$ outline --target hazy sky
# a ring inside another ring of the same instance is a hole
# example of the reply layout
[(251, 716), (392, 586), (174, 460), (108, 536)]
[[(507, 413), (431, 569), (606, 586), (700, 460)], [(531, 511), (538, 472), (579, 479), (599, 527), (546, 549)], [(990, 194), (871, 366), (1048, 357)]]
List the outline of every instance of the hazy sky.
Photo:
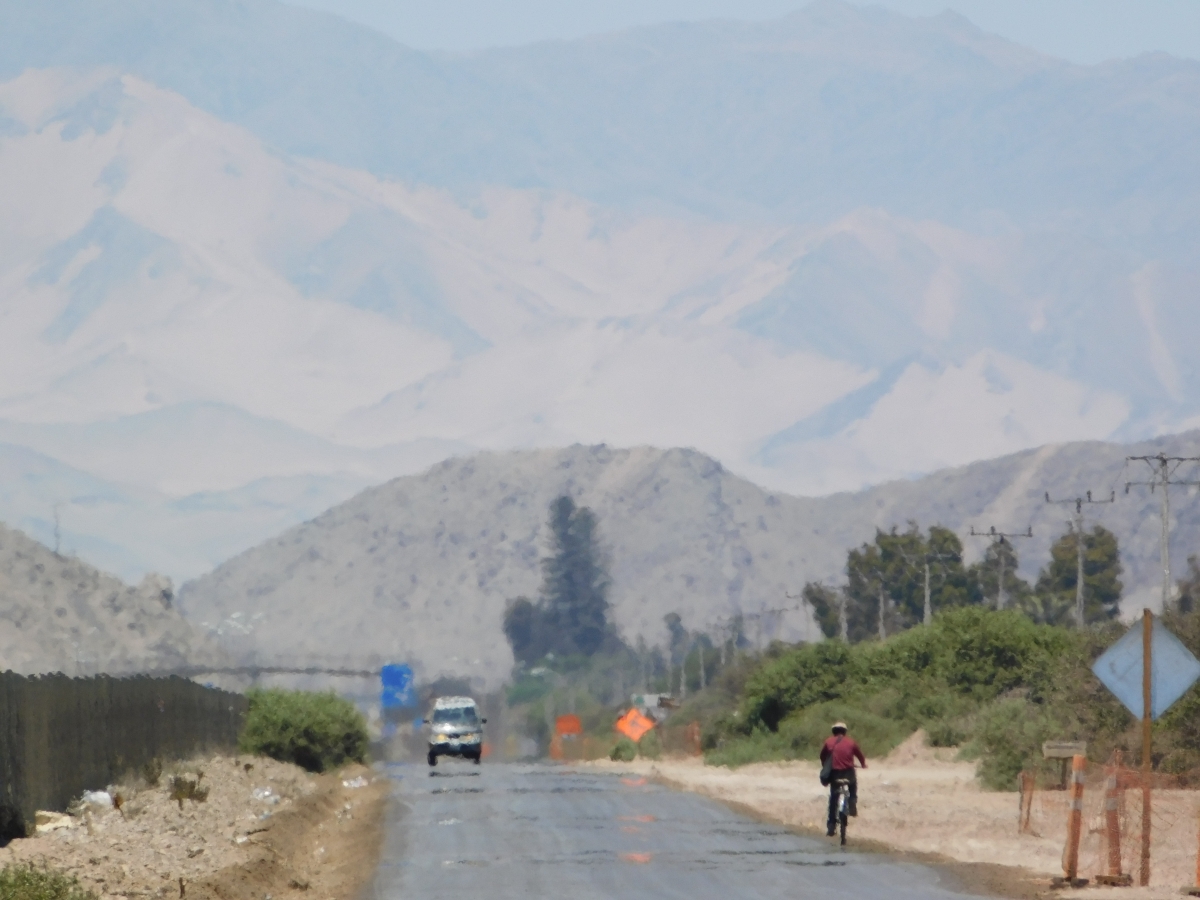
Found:
[[(301, 5), (328, 10), (381, 30), (408, 45), (424, 49), (467, 49), (569, 37), (670, 20), (694, 20), (716, 17), (758, 19), (778, 17), (806, 4), (799, 0), (528, 0), (291, 0)], [(1084, 63), (1157, 50), (1200, 60), (1200, 0), (881, 0), (876, 4), (914, 15), (932, 15), (948, 8), (965, 15), (980, 27), (1046, 53)]]

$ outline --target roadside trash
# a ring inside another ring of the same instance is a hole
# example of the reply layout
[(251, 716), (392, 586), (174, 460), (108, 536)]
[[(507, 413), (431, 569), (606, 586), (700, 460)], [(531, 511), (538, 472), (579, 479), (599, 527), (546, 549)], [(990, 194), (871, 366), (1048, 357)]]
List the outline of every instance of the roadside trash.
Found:
[(114, 807), (113, 796), (106, 791), (84, 791), (82, 797), (83, 804), (110, 809)]
[(270, 788), (257, 788), (253, 790), (254, 799), (274, 805), (278, 804), (280, 800), (279, 796), (275, 794)]
[(74, 828), (77, 823), (70, 815), (49, 811), (35, 811), (35, 827), (36, 833), (41, 834), (52, 832), (57, 830)]
[(369, 784), (366, 778), (362, 776), (355, 777), (357, 778), (342, 781), (343, 787), (353, 789), (365, 787)]

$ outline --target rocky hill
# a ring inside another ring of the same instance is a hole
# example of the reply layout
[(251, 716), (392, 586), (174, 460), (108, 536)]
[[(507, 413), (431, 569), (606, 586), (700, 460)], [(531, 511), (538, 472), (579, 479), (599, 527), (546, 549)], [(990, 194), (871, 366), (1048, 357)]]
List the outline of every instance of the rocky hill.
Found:
[(175, 607), (170, 581), (150, 574), (135, 588), (72, 557), (64, 556), (16, 531), (0, 525), (0, 669), (29, 674), (61, 672), (71, 675), (164, 671), (188, 665), (218, 664), (226, 660), (214, 641), (186, 622)]
[[(409, 660), (425, 677), (454, 673), (494, 683), (507, 675), (512, 660), (500, 626), (506, 599), (537, 593), (540, 559), (546, 552), (548, 504), (563, 492), (595, 510), (611, 561), (613, 617), (627, 639), (662, 643), (664, 614), (678, 611), (689, 628), (713, 630), (734, 613), (750, 615), (752, 637), (799, 639), (818, 636), (805, 610), (769, 613), (798, 605), (794, 599), (806, 581), (839, 579), (847, 548), (871, 538), (876, 527), (935, 522), (959, 530), (971, 556), (981, 555), (985, 542), (965, 536), (971, 526), (1016, 531), (1032, 525), (1036, 538), (1018, 543), (1027, 576), (1044, 563), (1050, 542), (1065, 531), (1065, 510), (1045, 504), (1044, 491), (1059, 497), (1118, 489), (1118, 503), (1095, 509), (1122, 542), (1128, 608), (1153, 600), (1157, 586), (1157, 500), (1147, 492), (1120, 493), (1124, 481), (1147, 474), (1124, 465), (1127, 453), (1189, 450), (1200, 444), (1200, 432), (1137, 446), (1085, 443), (1052, 446), (855, 494), (804, 499), (762, 490), (697, 451), (572, 446), (563, 450), (491, 453), (446, 461), (421, 475), (401, 478), (364, 492), (319, 517), (230, 560), (211, 574), (184, 585), (179, 602), (186, 615), (242, 654), (274, 659)], [(1200, 543), (1200, 501), (1183, 493), (1176, 497), (1175, 549), (1178, 564)]]

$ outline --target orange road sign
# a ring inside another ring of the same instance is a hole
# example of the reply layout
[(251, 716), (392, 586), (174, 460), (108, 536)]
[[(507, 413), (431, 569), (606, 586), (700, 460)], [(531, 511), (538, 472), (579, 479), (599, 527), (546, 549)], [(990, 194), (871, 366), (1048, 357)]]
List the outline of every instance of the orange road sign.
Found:
[(636, 743), (647, 733), (654, 728), (656, 723), (635, 708), (631, 708), (615, 722), (615, 729)]

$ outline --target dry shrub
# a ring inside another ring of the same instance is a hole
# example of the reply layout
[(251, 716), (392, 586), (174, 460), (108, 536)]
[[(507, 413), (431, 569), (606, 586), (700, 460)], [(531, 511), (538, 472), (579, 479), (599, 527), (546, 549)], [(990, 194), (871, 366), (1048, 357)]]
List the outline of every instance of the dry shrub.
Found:
[(194, 802), (206, 802), (210, 788), (200, 785), (204, 773), (200, 771), (194, 779), (185, 775), (171, 775), (168, 781), (168, 792), (171, 799), (177, 802), (182, 810), (184, 800), (190, 800)]

